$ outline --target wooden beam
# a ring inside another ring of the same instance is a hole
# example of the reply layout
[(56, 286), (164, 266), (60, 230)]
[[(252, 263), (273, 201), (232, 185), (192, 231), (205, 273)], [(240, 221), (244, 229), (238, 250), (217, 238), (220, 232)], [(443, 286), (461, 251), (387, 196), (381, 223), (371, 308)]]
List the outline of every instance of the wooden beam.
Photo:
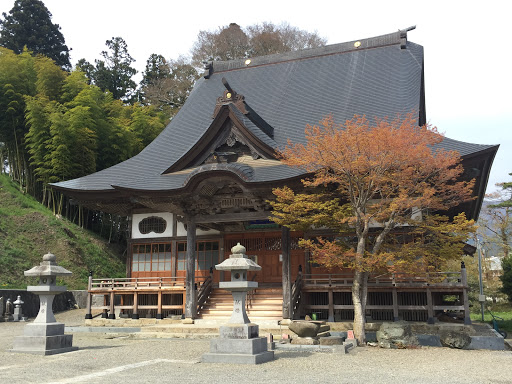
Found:
[(231, 222), (235, 222), (257, 220), (265, 220), (270, 216), (270, 212), (261, 211), (263, 212), (248, 212), (234, 213), (230, 213), (211, 215), (196, 215), (195, 220), (196, 224), (212, 223)]
[(196, 247), (196, 223), (195, 218), (192, 216), (187, 219), (187, 242), (186, 265), (186, 284), (185, 282), (186, 290), (185, 317), (187, 318), (194, 319), (197, 311), (195, 301), (196, 296), (195, 293), (195, 281)]

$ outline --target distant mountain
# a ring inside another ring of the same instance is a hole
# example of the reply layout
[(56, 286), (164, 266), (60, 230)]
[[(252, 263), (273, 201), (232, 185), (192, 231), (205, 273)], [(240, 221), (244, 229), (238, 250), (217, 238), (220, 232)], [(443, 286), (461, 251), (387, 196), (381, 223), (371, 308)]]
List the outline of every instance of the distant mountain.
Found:
[[(483, 247), (485, 251), (485, 256), (488, 257), (495, 256), (499, 257), (503, 257), (501, 248), (499, 243), (497, 239), (493, 239), (495, 236), (492, 231), (485, 227), (484, 223), (489, 221), (489, 205), (497, 204), (496, 202), (487, 200), (484, 199), (481, 210), (479, 218), (477, 222), (479, 226), (479, 234), (483, 235), (484, 239)], [(512, 234), (512, 228), (510, 228), (511, 236)], [(512, 246), (512, 235), (510, 243)]]

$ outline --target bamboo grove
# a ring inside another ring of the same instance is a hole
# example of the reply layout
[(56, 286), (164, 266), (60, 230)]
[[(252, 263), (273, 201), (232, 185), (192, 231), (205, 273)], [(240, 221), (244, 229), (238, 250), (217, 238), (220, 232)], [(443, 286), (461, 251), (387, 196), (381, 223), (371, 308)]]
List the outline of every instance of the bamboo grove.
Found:
[[(76, 70), (69, 73), (63, 70), (50, 59), (27, 51), (17, 54), (0, 46), (0, 172), (9, 174), (24, 193), (31, 194), (57, 214), (63, 215), (85, 227), (92, 227), (102, 214), (88, 212), (71, 204), (65, 197), (47, 187), (49, 183), (80, 177), (104, 169), (134, 156), (153, 140), (164, 128), (168, 119), (153, 107), (139, 104), (128, 105), (114, 98), (111, 93), (91, 84), (83, 72)], [(109, 217), (109, 232), (112, 232), (114, 218)]]

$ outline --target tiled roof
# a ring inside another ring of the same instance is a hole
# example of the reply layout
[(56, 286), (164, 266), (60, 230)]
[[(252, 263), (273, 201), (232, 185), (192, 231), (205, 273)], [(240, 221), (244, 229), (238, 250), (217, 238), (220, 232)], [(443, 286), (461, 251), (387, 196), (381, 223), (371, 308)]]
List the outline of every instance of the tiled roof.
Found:
[[(245, 115), (236, 108), (230, 108), (236, 117), (262, 142), (272, 147), (283, 148), (289, 139), (295, 142), (305, 142), (305, 124), (314, 124), (331, 113), (338, 123), (350, 119), (356, 114), (370, 117), (393, 117), (413, 111), (424, 114), (423, 61), (423, 47), (406, 40), (405, 32), (399, 32), (355, 42), (332, 45), (314, 49), (253, 58), (249, 64), (242, 60), (226, 62), (212, 62), (208, 75), (198, 80), (186, 103), (161, 134), (138, 155), (113, 167), (81, 178), (54, 184), (57, 188), (85, 191), (113, 190), (113, 186), (145, 190), (169, 190), (183, 188), (192, 173), (220, 170), (237, 174), (245, 182), (267, 182), (300, 176), (301, 172), (274, 161), (260, 159), (257, 167), (233, 164), (215, 169), (202, 166), (195, 170), (166, 174), (162, 174), (190, 150), (201, 138), (211, 124), (217, 98), (222, 95), (225, 89), (221, 79), (226, 78), (233, 90), (245, 97), (245, 102), (249, 108), (249, 115)], [(440, 146), (444, 148), (458, 150), (463, 157), (493, 147), (445, 139)], [(262, 122), (273, 130), (272, 137), (260, 129)]]

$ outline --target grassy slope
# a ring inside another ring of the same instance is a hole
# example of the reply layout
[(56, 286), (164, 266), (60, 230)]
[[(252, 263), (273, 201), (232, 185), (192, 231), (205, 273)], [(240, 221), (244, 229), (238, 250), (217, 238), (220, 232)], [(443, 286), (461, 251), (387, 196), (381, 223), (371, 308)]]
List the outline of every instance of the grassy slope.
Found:
[(23, 272), (40, 263), (44, 254), (50, 252), (57, 256), (57, 264), (73, 272), (73, 276), (60, 279), (57, 284), (64, 284), (70, 289), (84, 289), (87, 285), (88, 271), (93, 270), (96, 277), (123, 277), (125, 273), (125, 264), (114, 249), (109, 247), (104, 240), (64, 219), (58, 219), (47, 209), (30, 196), (23, 195), (12, 181), (4, 175), (0, 175), (0, 289), (15, 288), (24, 288), (29, 284), (34, 284), (34, 281), (24, 277)]
[[(512, 338), (512, 303), (504, 303), (502, 304), (487, 305), (484, 314), (484, 318), (485, 322), (490, 323), (492, 322), (492, 318), (490, 313), (488, 311), (489, 308), (495, 316), (501, 317), (504, 321), (498, 321), (499, 328), (507, 331), (509, 338)], [(472, 321), (481, 322), (481, 309), (480, 305), (473, 307), (470, 315)]]

